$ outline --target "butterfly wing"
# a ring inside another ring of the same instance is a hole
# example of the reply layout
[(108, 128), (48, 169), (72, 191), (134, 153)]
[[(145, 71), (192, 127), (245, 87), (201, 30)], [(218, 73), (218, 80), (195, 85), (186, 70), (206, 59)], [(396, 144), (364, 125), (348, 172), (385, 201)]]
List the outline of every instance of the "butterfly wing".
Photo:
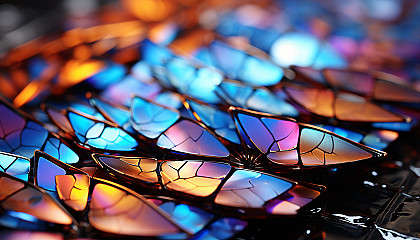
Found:
[(385, 155), (385, 153), (365, 146), (352, 141), (331, 132), (306, 124), (300, 124), (293, 120), (241, 109), (231, 108), (233, 114), (238, 127), (243, 132), (242, 136), (252, 143), (251, 147), (255, 147), (265, 154), (272, 161), (279, 164), (293, 165), (302, 163), (304, 165), (325, 165), (349, 162), (376, 157), (380, 157)]

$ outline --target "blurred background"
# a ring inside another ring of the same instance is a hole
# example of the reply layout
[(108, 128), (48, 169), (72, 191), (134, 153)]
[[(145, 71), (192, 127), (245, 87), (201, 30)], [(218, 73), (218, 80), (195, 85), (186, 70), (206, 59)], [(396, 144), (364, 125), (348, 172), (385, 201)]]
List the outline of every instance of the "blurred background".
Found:
[[(351, 0), (345, 1), (323, 0), (248, 1), (234, 0), (63, 0), (47, 0), (41, 1), (16, 0), (0, 2), (0, 93), (18, 106), (29, 107), (41, 103), (50, 95), (59, 95), (72, 87), (86, 87), (78, 84), (96, 74), (108, 59), (122, 67), (122, 72), (115, 73), (116, 78), (122, 78), (140, 59), (139, 47), (144, 39), (148, 39), (155, 44), (167, 46), (180, 55), (190, 56), (200, 46), (222, 37), (226, 38), (237, 46), (252, 45), (269, 56), (275, 63), (285, 68), (292, 66), (311, 67), (315, 69), (332, 68), (349, 68), (361, 71), (377, 70), (400, 77), (414, 89), (420, 90), (420, 3), (416, 0)], [(385, 162), (369, 162), (341, 169), (332, 169), (313, 178), (314, 182), (327, 185), (329, 193), (321, 201), (323, 206), (322, 221), (307, 215), (293, 220), (253, 220), (246, 231), (239, 235), (237, 239), (258, 239), (271, 237), (273, 233), (278, 235), (275, 239), (402, 239), (420, 238), (420, 195), (418, 139), (420, 135), (418, 129), (401, 133), (400, 138), (387, 149), (389, 156)], [(104, 89), (115, 79), (109, 79), (110, 83), (98, 81), (92, 84), (97, 92)], [(34, 56), (42, 56), (43, 61), (24, 62)], [(51, 76), (45, 70), (47, 65), (53, 68)], [(37, 71), (38, 67), (42, 69), (42, 75)]]

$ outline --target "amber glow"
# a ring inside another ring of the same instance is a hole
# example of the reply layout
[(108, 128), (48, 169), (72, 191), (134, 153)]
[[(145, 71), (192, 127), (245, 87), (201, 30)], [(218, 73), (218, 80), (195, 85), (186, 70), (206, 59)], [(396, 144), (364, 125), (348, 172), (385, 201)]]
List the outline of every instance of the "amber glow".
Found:
[(12, 98), (17, 95), (17, 91), (9, 79), (0, 75), (0, 84), (1, 88), (0, 89), (2, 94), (8, 98)]
[(19, 107), (30, 101), (35, 98), (38, 94), (44, 90), (46, 85), (40, 82), (32, 82), (28, 84), (16, 97), (13, 102), (17, 107)]
[(142, 20), (149, 22), (162, 21), (168, 17), (174, 12), (175, 8), (173, 2), (169, 0), (140, 0), (142, 1), (134, 0), (121, 0), (122, 5), (125, 9), (136, 17)]
[(200, 47), (209, 43), (214, 40), (214, 33), (211, 32), (206, 30), (198, 30), (191, 33), (187, 36), (183, 38), (180, 38), (176, 40), (170, 45), (171, 49), (176, 53), (181, 55), (190, 54), (192, 53)]
[(77, 211), (83, 211), (86, 207), (88, 198), (89, 186), (90, 181), (88, 175), (78, 174), (73, 175), (75, 176), (69, 175), (56, 175), (56, 184), (57, 192), (61, 200), (63, 200), (66, 204), (72, 208)]
[(2, 203), (2, 207), (5, 209), (21, 212), (28, 213), (41, 220), (59, 224), (71, 225), (73, 221), (71, 217), (53, 201), (51, 197), (47, 194), (42, 194), (39, 190), (30, 187), (26, 187), (6, 199)]
[(171, 233), (175, 233), (179, 231), (176, 227), (156, 210), (139, 198), (113, 186), (102, 184), (97, 184), (93, 191), (91, 199), (91, 205), (89, 213), (89, 220), (92, 226), (102, 231), (127, 235), (150, 236), (158, 236)]
[(97, 73), (104, 67), (104, 63), (100, 61), (96, 60), (81, 61), (73, 60), (69, 60), (64, 66), (59, 76), (59, 85), (63, 87), (69, 87), (74, 85)]
[(76, 28), (68, 31), (63, 34), (62, 41), (63, 44), (68, 47), (73, 47), (81, 43), (82, 43), (81, 34), (81, 30), (80, 28)]
[(58, 67), (54, 64), (50, 64), (50, 66), (43, 71), (38, 79), (33, 80), (17, 95), (13, 101), (14, 104), (18, 107), (19, 107), (29, 102), (35, 98), (47, 88), (50, 80), (51, 80), (56, 73)]
[(73, 51), (74, 58), (78, 60), (83, 61), (88, 60), (91, 56), (91, 50), (88, 46), (84, 45), (80, 45), (76, 47), (75, 47)]

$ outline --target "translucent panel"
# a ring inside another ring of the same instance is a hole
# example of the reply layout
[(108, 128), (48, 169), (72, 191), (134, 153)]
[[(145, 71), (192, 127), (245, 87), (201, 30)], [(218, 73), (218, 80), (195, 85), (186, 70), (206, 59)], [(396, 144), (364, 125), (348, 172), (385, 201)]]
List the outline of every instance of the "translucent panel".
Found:
[(155, 44), (149, 40), (144, 40), (141, 46), (142, 59), (143, 59), (150, 63), (154, 65), (160, 65), (166, 62), (173, 56), (170, 50), (168, 49)]
[(149, 138), (155, 138), (157, 137), (179, 119), (180, 114), (177, 110), (165, 107), (146, 100), (141, 98), (136, 97), (132, 99), (131, 109), (131, 113), (132, 127), (137, 131), (143, 135)]
[(389, 111), (373, 103), (362, 97), (349, 93), (339, 92), (335, 95), (333, 91), (329, 89), (291, 86), (287, 86), (286, 91), (291, 98), (309, 111), (322, 116), (330, 118), (335, 117), (340, 120), (346, 121), (369, 122), (400, 122), (407, 120), (403, 117)]
[(342, 56), (329, 44), (325, 42), (320, 45), (320, 47), (319, 51), (312, 65), (312, 67), (316, 69), (333, 68), (344, 68), (348, 67), (348, 64), (346, 59)]
[(46, 106), (45, 110), (47, 114), (53, 123), (59, 128), (63, 131), (67, 133), (72, 133), (73, 131), (71, 124), (65, 114), (58, 110), (53, 108), (47, 107)]
[(30, 167), (30, 159), (26, 158), (22, 156), (6, 153), (0, 152), (0, 171), (6, 172), (8, 174), (23, 180), (26, 181), (28, 180), (28, 175)]
[(140, 81), (134, 77), (128, 75), (121, 81), (108, 87), (106, 90), (101, 93), (101, 97), (108, 101), (125, 106), (130, 106), (131, 96), (133, 95), (140, 96), (146, 98), (151, 98), (157, 94), (162, 90), (162, 86), (155, 82), (144, 82)]
[(87, 82), (97, 89), (103, 89), (110, 85), (115, 83), (119, 81), (125, 76), (126, 72), (126, 70), (124, 66), (116, 63), (110, 62), (108, 62), (105, 67), (100, 70), (102, 71), (100, 71), (89, 78), (88, 77)]
[(352, 143), (332, 135), (328, 133), (313, 129), (308, 129), (306, 128), (302, 130), (300, 138), (300, 154), (303, 165), (316, 165), (335, 164), (354, 161), (365, 159), (373, 157), (372, 153)]
[(234, 122), (232, 118), (228, 113), (218, 110), (218, 108), (208, 105), (200, 104), (191, 100), (187, 100), (190, 108), (193, 112), (192, 115), (197, 118), (197, 120), (201, 121), (208, 126), (214, 129), (215, 132), (220, 136), (239, 145), (240, 141), (236, 131), (236, 127)]
[(263, 207), (265, 203), (282, 194), (288, 190), (293, 186), (293, 183), (258, 172), (247, 170), (238, 170), (225, 182), (215, 199), (215, 203), (223, 205), (235, 207), (258, 208)]
[(239, 113), (237, 115), (238, 124), (245, 134), (243, 137), (249, 139), (262, 153), (266, 153), (269, 159), (276, 163), (283, 164), (296, 164), (298, 160), (297, 155), (295, 151), (288, 151), (296, 148), (298, 142), (299, 132), (299, 127), (297, 123), (293, 121), (270, 118), (263, 117), (259, 118), (255, 116)]
[(117, 234), (143, 236), (163, 236), (171, 234), (179, 233), (180, 229), (167, 219), (158, 211), (145, 202), (146, 200), (141, 199), (122, 190), (112, 186), (103, 184), (97, 184), (94, 189), (91, 198), (90, 210), (88, 215), (90, 223), (93, 227), (102, 231)]
[(61, 161), (69, 164), (76, 163), (79, 161), (79, 157), (72, 149), (55, 137), (49, 137), (43, 149), (42, 150), (46, 153)]
[(229, 152), (223, 144), (207, 130), (201, 126), (191, 121), (187, 120), (183, 120), (173, 125), (160, 136), (157, 141), (158, 146), (176, 151), (181, 152), (200, 155), (220, 157), (224, 157), (229, 156)]
[(330, 69), (325, 69), (323, 72), (326, 77), (331, 85), (338, 88), (360, 94), (368, 94), (372, 92), (374, 88), (374, 82), (370, 74), (362, 72), (353, 72), (344, 70)]
[(301, 185), (296, 185), (288, 191), (281, 199), (277, 199), (266, 206), (266, 210), (270, 213), (276, 215), (296, 215), (298, 210), (309, 203), (320, 195), (320, 191), (314, 190)]
[(198, 161), (169, 161), (162, 163), (161, 168), (162, 183), (169, 189), (179, 191), (193, 195), (203, 197), (209, 196), (217, 189), (221, 182), (229, 172), (231, 168), (230, 166), (226, 164)]
[(420, 92), (416, 91), (414, 87), (406, 86), (396, 83), (390, 81), (386, 81), (378, 79), (376, 82), (374, 91), (373, 92), (373, 97), (378, 100), (388, 101), (403, 102), (411, 102), (416, 103), (420, 101)]
[(148, 82), (152, 81), (153, 78), (152, 73), (152, 68), (151, 64), (144, 60), (141, 60), (135, 64), (131, 67), (131, 72), (132, 76), (136, 78), (142, 82)]
[(287, 150), (289, 151), (271, 152), (267, 154), (267, 158), (273, 162), (278, 164), (282, 164), (291, 165), (298, 164), (299, 157), (298, 156), (298, 151), (296, 150)]
[(6, 106), (6, 103), (1, 102), (0, 105), (0, 151), (2, 151), (16, 154), (21, 155), (25, 157), (31, 158), (34, 154), (34, 150), (39, 149), (42, 147), (46, 140), (48, 135), (48, 131), (41, 125), (33, 121), (28, 120), (23, 116), (11, 109)]
[(336, 117), (341, 120), (350, 121), (355, 121), (378, 122), (397, 122), (404, 121), (404, 118), (401, 117), (379, 106), (372, 103), (361, 97), (352, 94), (344, 93), (339, 93), (335, 105)]
[(213, 41), (207, 49), (203, 48), (197, 53), (197, 57), (202, 60), (207, 64), (211, 65), (223, 71), (226, 77), (230, 79), (235, 79), (254, 85), (264, 86), (277, 84), (283, 78), (283, 69), (274, 64), (267, 59), (262, 59), (254, 56), (244, 51), (232, 47), (220, 41)]
[(251, 109), (259, 111), (279, 115), (292, 116), (298, 116), (299, 112), (291, 105), (282, 99), (277, 97), (267, 89), (262, 87), (258, 88), (242, 84), (238, 82), (230, 81), (224, 81), (216, 90), (217, 94), (225, 101), (229, 104), (235, 106), (247, 109)]
[(100, 113), (93, 107), (87, 103), (79, 101), (73, 101), (75, 102), (71, 102), (70, 106), (66, 109), (78, 110), (77, 111), (94, 117), (97, 119), (101, 120), (105, 120), (105, 119), (101, 113)]
[(156, 172), (157, 166), (157, 160), (149, 158), (134, 158), (115, 157), (98, 155), (94, 157), (107, 167), (111, 168), (113, 170), (118, 172), (140, 180), (152, 183), (158, 182), (158, 177)]
[(21, 230), (23, 231), (9, 231), (11, 232), (4, 231), (0, 232), (0, 239), (17, 240), (17, 239), (34, 240), (63, 240), (65, 239), (63, 235), (64, 234), (58, 233), (45, 232), (35, 231), (37, 232), (31, 231), (25, 231)]
[(198, 208), (190, 206), (184, 204), (180, 204), (170, 201), (168, 201), (163, 203), (158, 207), (170, 215), (173, 221), (174, 221), (188, 231), (194, 234), (202, 229), (212, 220), (214, 216), (210, 213), (202, 210)]
[(1, 185), (0, 192), (0, 201), (1, 201), (14, 193), (22, 189), (25, 185), (22, 183), (18, 181), (16, 181), (10, 178), (5, 177), (1, 177), (0, 180), (0, 187)]
[(130, 118), (130, 111), (129, 109), (122, 106), (118, 106), (110, 103), (101, 99), (102, 98), (94, 97), (94, 96), (90, 98), (90, 100), (91, 104), (98, 108), (98, 109), (102, 115), (106, 116), (108, 119), (124, 129), (126, 129), (129, 127), (130, 123), (129, 124)]
[(192, 63), (180, 58), (174, 58), (166, 65), (167, 69), (167, 74), (171, 84), (174, 87), (180, 92), (209, 103), (215, 104), (220, 102), (220, 100), (216, 94), (214, 93), (214, 89), (221, 83), (224, 78), (220, 72), (214, 68), (210, 67), (196, 67), (192, 65)]
[(89, 188), (90, 180), (88, 175), (82, 174), (76, 174), (72, 175), (55, 175), (56, 188), (59, 198), (67, 205), (73, 209), (77, 211), (83, 211), (86, 207), (88, 199)]
[(312, 36), (307, 34), (295, 32), (291, 32), (283, 35), (274, 42), (270, 50), (270, 56), (272, 57), (273, 61), (282, 66), (287, 67), (294, 65), (303, 67), (307, 67), (312, 65), (319, 50), (320, 40), (319, 40)]
[(245, 229), (245, 228), (248, 224), (247, 222), (242, 220), (231, 218), (221, 218), (214, 222), (209, 226), (197, 235), (193, 237), (195, 238), (193, 239), (206, 239), (219, 240), (228, 239), (232, 238), (235, 234)]
[(15, 184), (16, 180), (10, 179), (7, 181), (1, 180), (1, 179), (5, 178), (4, 176), (0, 178), (0, 189), (6, 188), (4, 184), (8, 184), (10, 186), (7, 186), (11, 195), (4, 199), (0, 202), (0, 206), (5, 209), (12, 211), (25, 213), (29, 214), (38, 219), (52, 223), (70, 225), (73, 221), (71, 217), (53, 201), (49, 195), (42, 193), (38, 190), (29, 186), (25, 186), (23, 189), (22, 183), (16, 183)]
[(95, 148), (114, 151), (133, 151), (138, 145), (135, 139), (123, 130), (118, 128), (109, 126), (102, 122), (93, 120), (72, 112), (69, 112), (68, 115), (69, 120), (72, 125), (77, 137), (81, 143)]
[(228, 45), (218, 41), (216, 41), (210, 46), (211, 50), (211, 53), (217, 61), (215, 62), (217, 63), (216, 67), (220, 69), (225, 73), (227, 77), (233, 79), (237, 79), (238, 77), (237, 75), (240, 71), (241, 66), (247, 56), (245, 52), (233, 48), (228, 46)]
[(297, 72), (297, 73), (318, 83), (325, 84), (323, 85), (327, 85), (327, 83), (321, 71), (314, 69), (310, 67), (300, 67), (294, 66), (291, 68)]
[(37, 164), (36, 183), (37, 185), (47, 190), (56, 192), (56, 187), (55, 180), (56, 175), (62, 175), (66, 174), (66, 171), (62, 168), (51, 162), (43, 157), (39, 157), (38, 166)]
[(277, 115), (294, 117), (299, 115), (299, 112), (292, 105), (288, 103), (284, 100), (279, 98), (272, 94), (269, 90), (263, 89), (256, 89), (253, 93), (249, 98), (247, 104), (247, 108), (256, 110)]
[(286, 90), (288, 94), (294, 101), (298, 103), (311, 112), (323, 116), (330, 118), (334, 117), (334, 101), (335, 99), (334, 94), (331, 90), (327, 89), (310, 88), (306, 88), (286, 87)]
[(162, 92), (155, 96), (154, 101), (164, 106), (176, 109), (180, 109), (183, 106), (180, 97), (180, 95), (174, 92), (170, 91), (165, 91), (167, 92)]
[(243, 81), (255, 85), (260, 85), (265, 86), (274, 85), (278, 83), (283, 77), (283, 70), (269, 61), (267, 60), (262, 60), (251, 56), (247, 58), (242, 70), (240, 73), (239, 78)]

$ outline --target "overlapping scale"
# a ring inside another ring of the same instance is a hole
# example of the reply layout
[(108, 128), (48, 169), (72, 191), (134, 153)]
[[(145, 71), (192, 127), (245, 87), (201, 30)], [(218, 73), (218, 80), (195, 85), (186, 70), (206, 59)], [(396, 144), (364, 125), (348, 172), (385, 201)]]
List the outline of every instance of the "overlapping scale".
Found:
[(39, 123), (29, 119), (15, 110), (13, 108), (10, 104), (6, 103), (5, 100), (1, 100), (0, 105), (0, 112), (2, 113), (0, 117), (0, 150), (6, 152), (18, 154), (29, 158), (32, 157), (35, 149), (41, 149), (48, 137), (48, 131)]
[(229, 151), (226, 148), (216, 137), (205, 128), (199, 124), (191, 120), (186, 119), (182, 119), (174, 124), (159, 136), (157, 140), (157, 146), (179, 152), (200, 155), (218, 157), (226, 157), (230, 155)]
[(371, 97), (376, 100), (394, 102), (403, 102), (407, 103), (420, 101), (420, 92), (416, 90), (414, 86), (408, 84), (408, 82), (394, 75), (381, 72), (374, 72), (374, 73), (345, 70), (335, 69), (325, 69), (323, 73), (328, 82), (334, 87), (344, 90)]
[(293, 100), (306, 109), (311, 112), (328, 118), (335, 118), (343, 121), (366, 122), (404, 122), (409, 121), (409, 118), (394, 113), (362, 97), (350, 93), (340, 92), (336, 93), (329, 89), (325, 88), (314, 88), (303, 86), (295, 86), (289, 85), (285, 87), (287, 93)]
[(127, 157), (123, 157), (100, 155), (93, 155), (95, 161), (99, 162), (99, 165), (105, 165), (105, 167), (109, 168), (121, 174), (127, 175), (134, 178), (150, 183), (154, 183), (158, 182), (158, 177), (157, 173), (158, 163), (156, 159), (149, 158)]
[[(74, 220), (69, 213), (56, 202), (46, 193), (34, 186), (28, 183), (1, 172), (0, 173), (0, 208), (9, 211), (9, 215), (18, 221), (28, 221), (35, 222), (40, 220), (49, 223), (63, 225), (70, 225), (74, 224)], [(13, 228), (17, 227), (19, 223), (9, 220), (3, 221), (1, 220), (7, 216), (3, 215), (0, 218), (0, 222), (4, 225)]]
[[(243, 169), (238, 169), (223, 163), (194, 160), (179, 160), (175, 161), (159, 161), (155, 170), (162, 178), (158, 181), (170, 192), (174, 191), (183, 193), (186, 197), (190, 196), (200, 197), (201, 202), (211, 202), (226, 207), (245, 208), (256, 210), (259, 215), (296, 215), (298, 210), (319, 196), (323, 190), (320, 186), (307, 187), (289, 180), (279, 178), (259, 172)], [(122, 178), (128, 178), (132, 180), (139, 180), (143, 182), (151, 182), (147, 179), (139, 178), (139, 167), (134, 168), (127, 162), (123, 160), (128, 159), (133, 163), (139, 162), (144, 160), (143, 158), (113, 157), (109, 157), (105, 155), (94, 155), (94, 157), (99, 164), (112, 173)], [(133, 168), (133, 171), (123, 171), (129, 168)]]
[(184, 59), (178, 58), (173, 58), (167, 63), (165, 65), (163, 70), (169, 81), (171, 85), (181, 93), (192, 96), (193, 97), (214, 104), (220, 102), (220, 100), (214, 92), (214, 89), (221, 83), (224, 78), (221, 72), (214, 68), (209, 66), (205, 66), (201, 67), (192, 65), (193, 63)]
[(285, 194), (278, 199), (275, 200), (266, 205), (266, 209), (269, 213), (277, 215), (296, 215), (298, 210), (306, 205), (321, 194), (320, 192), (310, 188), (300, 185), (295, 185)]
[(216, 107), (208, 104), (202, 103), (198, 103), (200, 102), (190, 99), (186, 99), (185, 102), (186, 107), (196, 119), (202, 122), (207, 126), (213, 128), (216, 134), (234, 143), (239, 144), (240, 142), (239, 137), (237, 134), (235, 124), (233, 120), (230, 115), (226, 112), (220, 110)]
[(331, 134), (314, 129), (303, 128), (301, 132), (299, 145), (300, 157), (304, 165), (321, 165), (334, 164), (371, 158), (375, 156), (372, 152), (367, 151), (359, 146), (354, 145), (347, 141)]
[(1, 99), (0, 110), (2, 113), (0, 117), (0, 151), (17, 154), (30, 159), (34, 154), (35, 150), (40, 149), (60, 159), (65, 162), (72, 163), (78, 162), (79, 157), (65, 142), (61, 141), (59, 137), (51, 133), (39, 122), (23, 114), (16, 110), (8, 103)]
[(97, 108), (100, 113), (108, 120), (116, 124), (122, 128), (126, 130), (130, 129), (130, 109), (125, 107), (121, 105), (113, 104), (103, 99), (102, 98), (91, 93), (89, 93), (88, 96), (90, 104)]
[(163, 210), (172, 216), (173, 220), (195, 234), (191, 239), (216, 239), (220, 240), (225, 239), (229, 239), (242, 230), (249, 224), (247, 222), (239, 219), (225, 217), (214, 220), (214, 215), (198, 208), (166, 200), (154, 199), (150, 199)]
[(246, 135), (245, 137), (249, 139), (262, 153), (266, 153), (268, 158), (273, 161), (282, 164), (298, 164), (298, 153), (296, 150), (299, 134), (299, 126), (296, 122), (289, 119), (280, 120), (280, 119), (261, 118), (239, 113), (237, 116), (237, 124), (243, 130)]
[(283, 69), (273, 63), (268, 59), (259, 58), (239, 49), (236, 49), (223, 42), (215, 40), (207, 46), (198, 49), (194, 55), (207, 64), (222, 70), (227, 78), (239, 80), (253, 85), (264, 86), (274, 85), (278, 83), (282, 80), (284, 73)]
[(224, 80), (218, 87), (215, 91), (224, 101), (230, 105), (243, 108), (279, 115), (294, 117), (299, 115), (297, 109), (283, 99), (280, 98), (275, 95), (269, 90), (265, 88), (261, 87), (254, 87), (247, 85), (241, 84), (240, 82), (230, 81)]
[(241, 109), (231, 107), (230, 110), (234, 115), (238, 127), (244, 134), (241, 135), (247, 143), (251, 144), (267, 155), (268, 159), (276, 163), (290, 165), (298, 164), (309, 165), (325, 165), (342, 163), (384, 156), (385, 153), (365, 146), (357, 143), (328, 131), (309, 125), (297, 123), (293, 120)]
[(179, 119), (180, 113), (175, 109), (169, 108), (153, 102), (144, 99), (139, 97), (133, 97), (131, 105), (131, 120), (132, 126), (136, 131), (149, 138), (157, 138), (161, 133), (167, 129)]
[(10, 175), (23, 180), (26, 181), (28, 180), (28, 175), (30, 167), (30, 159), (27, 158), (22, 156), (17, 155), (4, 152), (0, 152), (0, 171), (4, 172)]
[(258, 172), (246, 170), (236, 170), (230, 178), (225, 182), (215, 199), (215, 203), (228, 206), (243, 208), (263, 208), (266, 203), (267, 202), (283, 194), (295, 185), (295, 183), (274, 177)]
[(141, 96), (145, 98), (152, 98), (162, 90), (162, 86), (160, 86), (156, 81), (145, 82), (141, 81), (133, 76), (129, 75), (122, 80), (115, 84), (111, 85), (106, 89), (102, 92), (101, 96), (106, 99), (114, 103), (125, 106), (129, 106), (131, 99), (131, 95)]
[(204, 228), (209, 222), (213, 220), (214, 215), (201, 209), (172, 201), (155, 199), (151, 199), (155, 204), (159, 206), (159, 208), (169, 214), (173, 220), (193, 234), (195, 234)]
[[(231, 218), (219, 218), (214, 215), (199, 208), (187, 205), (165, 198), (157, 198), (151, 197), (147, 199), (117, 184), (104, 180), (89, 177), (86, 173), (59, 161), (41, 152), (37, 152), (35, 169), (44, 175), (51, 174), (50, 178), (55, 178), (56, 191), (63, 203), (77, 211), (81, 211), (87, 207), (89, 223), (98, 230), (109, 233), (135, 236), (168, 238), (175, 239), (184, 239), (192, 234), (194, 239), (206, 239), (202, 237), (215, 235), (216, 239), (227, 239), (243, 229), (248, 222)], [(208, 176), (219, 176), (221, 167), (230, 167), (224, 164), (212, 163), (220, 166), (213, 166), (209, 163), (201, 161), (203, 170), (201, 174)], [(100, 159), (101, 163), (114, 161), (118, 159), (126, 159), (130, 162), (135, 162), (136, 158), (116, 157), (109, 157), (105, 155), (95, 155), (95, 159)], [(62, 169), (62, 172), (51, 173), (52, 168)], [(219, 230), (214, 229), (217, 225), (223, 228)], [(40, 186), (45, 184), (37, 182)], [(42, 161), (46, 161), (42, 167)], [(225, 222), (226, 226), (220, 226)], [(90, 190), (89, 201), (87, 200)]]
[(132, 137), (128, 133), (121, 129), (111, 125), (109, 123), (102, 121), (86, 116), (77, 113), (70, 110), (67, 115), (69, 121), (72, 127), (77, 138), (83, 146), (85, 146), (98, 149), (114, 151), (131, 151), (135, 150), (138, 145), (137, 141)]
[(162, 177), (162, 183), (169, 189), (174, 190), (201, 197), (205, 197), (211, 195), (219, 186), (222, 181), (230, 171), (231, 167), (226, 164), (189, 160), (191, 161), (169, 161), (162, 163), (160, 173)]
[[(154, 236), (163, 237), (174, 234), (183, 233), (179, 228), (163, 215), (158, 212), (156, 208), (152, 207), (147, 201), (147, 200), (139, 196), (135, 196), (114, 186), (101, 183), (95, 185), (91, 198), (90, 209), (88, 215), (89, 221), (95, 228), (105, 232), (117, 234), (140, 236)], [(179, 238), (185, 238), (185, 236), (180, 235)]]

